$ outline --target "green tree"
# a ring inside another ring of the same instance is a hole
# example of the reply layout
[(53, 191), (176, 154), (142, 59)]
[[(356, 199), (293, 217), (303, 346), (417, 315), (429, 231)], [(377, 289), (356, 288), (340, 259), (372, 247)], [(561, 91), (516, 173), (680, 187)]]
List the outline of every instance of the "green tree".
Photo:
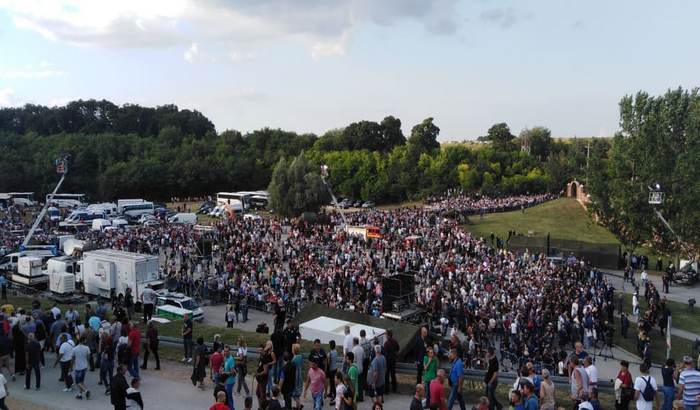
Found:
[(512, 150), (513, 147), (511, 143), (515, 137), (511, 132), (507, 124), (505, 123), (497, 123), (490, 127), (487, 133), (487, 138), (497, 150), (505, 151)]
[(521, 140), (521, 144), (526, 150), (526, 151), (540, 160), (543, 161), (547, 160), (549, 155), (552, 143), (551, 132), (547, 127), (535, 127), (530, 129), (525, 129), (520, 133), (519, 138)]
[(421, 154), (430, 152), (439, 148), (440, 144), (437, 140), (440, 130), (433, 122), (433, 117), (428, 117), (419, 124), (415, 125), (412, 129), (411, 134), (408, 140), (409, 150), (415, 153), (417, 158)]
[(328, 201), (328, 195), (320, 176), (318, 169), (309, 162), (302, 153), (291, 161), (281, 158), (275, 167), (268, 189), (270, 196), (270, 207), (278, 214), (289, 217), (295, 217), (305, 212), (317, 212), (320, 206)]

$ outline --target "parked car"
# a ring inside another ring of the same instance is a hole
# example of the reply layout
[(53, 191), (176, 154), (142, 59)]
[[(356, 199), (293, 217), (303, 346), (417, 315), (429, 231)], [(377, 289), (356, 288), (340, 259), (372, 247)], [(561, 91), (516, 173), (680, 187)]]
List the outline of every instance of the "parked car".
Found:
[(204, 313), (195, 300), (180, 293), (171, 293), (166, 290), (158, 291), (156, 310), (156, 314), (159, 316), (171, 319), (182, 319), (184, 314), (188, 314), (192, 320), (201, 322), (204, 318)]
[(142, 224), (147, 221), (156, 219), (156, 216), (149, 214), (141, 214), (136, 221), (137, 223)]
[(143, 226), (146, 227), (157, 227), (161, 225), (161, 223), (159, 220), (155, 219), (151, 219), (143, 222)]
[(354, 208), (361, 208), (363, 203), (362, 202), (362, 201), (357, 200), (359, 201), (355, 201), (353, 205)]
[(196, 214), (206, 214), (210, 212), (217, 205), (212, 201), (206, 201), (201, 204), (199, 209)]
[(374, 208), (376, 206), (374, 202), (372, 201), (367, 201), (362, 204), (362, 208), (368, 209), (369, 208)]

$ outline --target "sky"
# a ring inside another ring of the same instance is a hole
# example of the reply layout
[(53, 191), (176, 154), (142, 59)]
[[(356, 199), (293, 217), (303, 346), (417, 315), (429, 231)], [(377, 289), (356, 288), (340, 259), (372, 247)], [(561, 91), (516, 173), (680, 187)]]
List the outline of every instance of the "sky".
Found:
[(401, 119), (405, 133), (428, 116), (441, 128), (440, 141), (472, 139), (484, 134), (493, 123), (507, 122), (515, 135), (526, 127), (547, 126), (555, 137), (611, 136), (618, 128), (618, 102), (622, 96), (643, 90), (656, 95), (670, 88), (699, 86), (700, 63), (700, 1), (622, 1), (372, 0), (46, 0), (0, 0), (0, 106), (15, 106), (30, 103), (58, 106), (77, 99), (107, 99), (118, 104), (133, 103), (151, 106), (175, 103), (181, 108), (198, 109), (213, 121), (218, 131), (234, 129), (244, 132), (265, 126), (318, 134), (361, 120), (379, 121), (389, 114)]

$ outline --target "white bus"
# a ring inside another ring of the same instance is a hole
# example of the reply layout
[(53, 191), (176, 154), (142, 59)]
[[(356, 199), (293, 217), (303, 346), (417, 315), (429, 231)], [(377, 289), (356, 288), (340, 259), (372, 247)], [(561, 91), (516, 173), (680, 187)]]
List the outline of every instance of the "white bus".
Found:
[(154, 214), (154, 204), (151, 202), (141, 202), (143, 203), (125, 205), (121, 207), (122, 214), (128, 217), (132, 218), (136, 218), (144, 214)]
[(251, 196), (251, 194), (247, 192), (218, 192), (217, 195), (217, 205), (230, 205), (238, 201), (243, 205), (244, 209), (248, 207), (249, 200)]
[(34, 197), (34, 192), (10, 192), (8, 194), (13, 201), (15, 205), (28, 206), (35, 206), (36, 204)]
[(46, 197), (46, 202), (50, 202), (56, 204), (60, 208), (77, 207), (81, 206), (85, 204), (85, 194), (58, 193), (52, 196), (48, 193)]

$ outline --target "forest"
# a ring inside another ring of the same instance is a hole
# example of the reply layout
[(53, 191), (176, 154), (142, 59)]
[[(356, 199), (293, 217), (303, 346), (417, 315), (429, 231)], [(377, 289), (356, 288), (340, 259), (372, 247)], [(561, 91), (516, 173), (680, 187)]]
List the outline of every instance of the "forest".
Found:
[(33, 105), (0, 109), (0, 146), (3, 152), (0, 167), (0, 191), (35, 191), (40, 199), (57, 181), (52, 162), (59, 156), (69, 155), (70, 174), (62, 191), (87, 193), (93, 201), (112, 200), (122, 197), (144, 197), (164, 200), (173, 197), (200, 197), (222, 191), (265, 189), (270, 183), (275, 166), (301, 156), (310, 173), (324, 163), (330, 167), (330, 182), (338, 195), (380, 203), (397, 202), (440, 194), (451, 187), (492, 195), (560, 191), (568, 179), (584, 175), (588, 147), (604, 154), (609, 150), (609, 139), (590, 139), (554, 140), (546, 127), (527, 128), (515, 136), (505, 123), (496, 124), (479, 137), (484, 143), (439, 143), (440, 128), (431, 117), (412, 127), (409, 135), (403, 135), (401, 119), (388, 116), (379, 121), (361, 121), (318, 135), (266, 128), (244, 133), (233, 130), (217, 132), (212, 122), (201, 113), (168, 105), (153, 108), (130, 104), (118, 106), (108, 101), (79, 100), (58, 108)]

